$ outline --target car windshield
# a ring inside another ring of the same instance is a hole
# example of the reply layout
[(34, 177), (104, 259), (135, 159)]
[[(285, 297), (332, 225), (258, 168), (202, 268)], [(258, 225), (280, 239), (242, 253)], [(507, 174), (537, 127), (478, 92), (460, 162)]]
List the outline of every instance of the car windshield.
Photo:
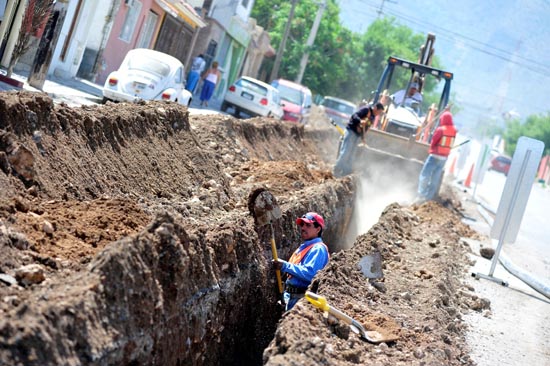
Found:
[(355, 107), (347, 104), (344, 104), (338, 101), (331, 99), (324, 99), (322, 103), (323, 106), (327, 108), (333, 109), (343, 113), (350, 115), (354, 113)]
[(263, 96), (266, 96), (268, 91), (267, 92), (267, 88), (250, 81), (245, 79), (239, 79), (236, 84), (244, 89), (247, 89)]
[(302, 94), (299, 90), (292, 88), (290, 88), (284, 85), (279, 84), (277, 87), (278, 88), (281, 99), (285, 100), (298, 105), (302, 105), (303, 103), (303, 99)]
[(145, 57), (132, 57), (128, 63), (128, 70), (138, 70), (156, 74), (160, 76), (165, 77), (169, 75), (170, 71), (170, 66), (158, 60)]

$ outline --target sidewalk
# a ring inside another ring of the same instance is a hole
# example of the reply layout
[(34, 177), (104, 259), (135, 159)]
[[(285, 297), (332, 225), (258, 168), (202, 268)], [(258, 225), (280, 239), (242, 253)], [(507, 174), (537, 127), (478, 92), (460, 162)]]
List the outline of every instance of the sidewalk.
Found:
[[(102, 99), (102, 87), (89, 81), (79, 78), (63, 79), (50, 75), (44, 84), (43, 91), (29, 85), (27, 81), (27, 77), (20, 74), (16, 70), (11, 77), (16, 80), (24, 83), (23, 90), (38, 92), (44, 92), (54, 99), (58, 102), (63, 102), (70, 106), (87, 105), (101, 103)], [(22, 90), (19, 88), (0, 81), (0, 91), (5, 91)]]
[[(468, 246), (471, 251), (469, 255), (471, 265), (463, 280), (467, 288), (471, 288), (478, 299), (487, 299), (490, 303), (490, 308), (461, 315), (467, 326), (466, 341), (470, 349), (469, 355), (477, 365), (484, 366), (548, 365), (548, 352), (550, 344), (550, 300), (512, 273), (503, 265), (502, 261), (498, 261), (495, 268), (494, 277), (509, 283), (506, 287), (496, 282), (482, 278), (477, 279), (474, 275), (480, 273), (486, 275), (490, 272), (492, 261), (480, 256), (480, 248), (494, 246), (494, 242), (489, 237), (492, 223), (491, 212), (495, 212), (498, 202), (492, 202), (479, 194), (473, 199), (473, 190), (464, 186), (456, 181), (450, 181), (453, 189), (458, 190), (464, 212), (476, 221), (464, 218), (463, 222), (479, 233), (488, 237), (480, 241), (472, 239), (460, 238), (460, 244)], [(506, 255), (502, 250), (501, 256)]]

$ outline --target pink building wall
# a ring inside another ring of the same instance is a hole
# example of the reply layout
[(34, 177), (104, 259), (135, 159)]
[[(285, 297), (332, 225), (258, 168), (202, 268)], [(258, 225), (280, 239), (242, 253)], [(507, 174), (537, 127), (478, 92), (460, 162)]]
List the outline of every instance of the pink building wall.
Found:
[(156, 13), (158, 16), (157, 22), (149, 49), (154, 44), (159, 32), (162, 21), (165, 15), (165, 11), (153, 0), (141, 0), (142, 7), (133, 33), (129, 42), (127, 42), (119, 38), (129, 7), (122, 3), (115, 17), (111, 31), (105, 48), (103, 52), (103, 67), (97, 72), (96, 82), (102, 86), (110, 73), (118, 69), (128, 51), (135, 48), (137, 43), (147, 16), (150, 10)]

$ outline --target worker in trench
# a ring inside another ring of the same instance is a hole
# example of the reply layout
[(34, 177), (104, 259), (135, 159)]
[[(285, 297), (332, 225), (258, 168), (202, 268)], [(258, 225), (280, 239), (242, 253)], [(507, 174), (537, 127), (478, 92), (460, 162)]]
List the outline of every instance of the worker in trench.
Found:
[(280, 259), (272, 261), (274, 269), (277, 269), (286, 274), (285, 286), (283, 296), (286, 311), (290, 310), (300, 298), (304, 297), (306, 291), (316, 273), (327, 265), (329, 261), (329, 252), (327, 247), (323, 242), (322, 237), (322, 233), (325, 228), (325, 223), (323, 217), (314, 212), (309, 212), (296, 220), (303, 242), (292, 255), (288, 261), (285, 261)]
[(333, 170), (333, 175), (336, 177), (342, 177), (351, 174), (353, 170), (353, 163), (356, 156), (357, 149), (360, 139), (364, 143), (365, 135), (369, 128), (375, 120), (375, 117), (380, 115), (384, 111), (384, 107), (381, 103), (377, 103), (374, 105), (370, 104), (362, 107), (351, 116), (346, 129), (340, 148), (338, 157)]

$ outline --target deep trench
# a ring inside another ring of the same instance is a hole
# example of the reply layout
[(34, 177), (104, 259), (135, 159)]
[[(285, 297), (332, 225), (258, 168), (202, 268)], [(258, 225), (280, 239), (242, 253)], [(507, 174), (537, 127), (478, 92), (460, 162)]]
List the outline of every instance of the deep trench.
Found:
[[(284, 313), (284, 308), (275, 278), (270, 266), (262, 268), (254, 265), (240, 264), (241, 269), (247, 268), (248, 274), (236, 280), (235, 288), (243, 292), (236, 295), (249, 301), (244, 300), (225, 312), (224, 330), (218, 350), (218, 358), (204, 359), (203, 365), (252, 366), (263, 365), (263, 352), (274, 338), (278, 323)], [(296, 227), (294, 220), (307, 207), (320, 212), (326, 212), (330, 217), (324, 216), (332, 223), (323, 234), (323, 241), (328, 244), (330, 252), (334, 253), (344, 249), (338, 246), (341, 241), (336, 239), (343, 236), (351, 219), (354, 197), (354, 190), (349, 189), (350, 180), (347, 185), (343, 184), (336, 194), (332, 185), (315, 187), (317, 200), (310, 200), (282, 206), (283, 216), (273, 227), (278, 256), (283, 259), (287, 259), (299, 244)], [(257, 229), (259, 239), (266, 250), (262, 254), (264, 262), (269, 263), (272, 257), (270, 242), (270, 230), (268, 225)], [(316, 284), (315, 279), (309, 289), (315, 291)], [(312, 201), (320, 202), (315, 206), (311, 208)]]
[[(334, 194), (334, 187), (321, 185), (315, 188), (318, 194), (307, 201), (297, 203), (292, 206), (282, 206), (287, 211), (283, 213), (282, 222), (274, 226), (278, 255), (283, 259), (288, 258), (299, 243), (296, 239), (295, 217), (307, 207), (311, 207), (312, 202), (323, 202), (312, 210), (329, 214), (330, 227), (323, 234), (323, 239), (332, 253), (347, 249), (353, 245), (358, 234), (365, 232), (378, 221), (380, 213), (388, 204), (401, 200), (411, 200), (416, 194), (416, 181), (409, 178), (418, 176), (423, 164), (419, 161), (411, 160), (404, 164), (402, 158), (370, 150), (367, 156), (363, 157), (363, 161), (368, 162), (368, 168), (358, 167), (362, 173), (350, 180), (347, 188)], [(232, 311), (227, 319), (228, 323), (232, 323), (236, 326), (222, 338), (225, 343), (221, 357), (210, 364), (236, 366), (255, 366), (263, 364), (262, 354), (274, 338), (278, 323), (284, 312), (273, 273), (269, 271), (267, 288), (259, 289), (263, 282), (251, 283), (244, 286), (243, 291), (250, 287), (258, 290), (258, 296), (252, 296), (252, 301), (242, 303), (243, 307)], [(271, 259), (269, 230), (260, 227), (258, 234), (264, 248), (264, 256), (266, 261)], [(254, 281), (261, 279), (263, 274), (250, 276)], [(315, 279), (309, 289), (315, 292)]]

